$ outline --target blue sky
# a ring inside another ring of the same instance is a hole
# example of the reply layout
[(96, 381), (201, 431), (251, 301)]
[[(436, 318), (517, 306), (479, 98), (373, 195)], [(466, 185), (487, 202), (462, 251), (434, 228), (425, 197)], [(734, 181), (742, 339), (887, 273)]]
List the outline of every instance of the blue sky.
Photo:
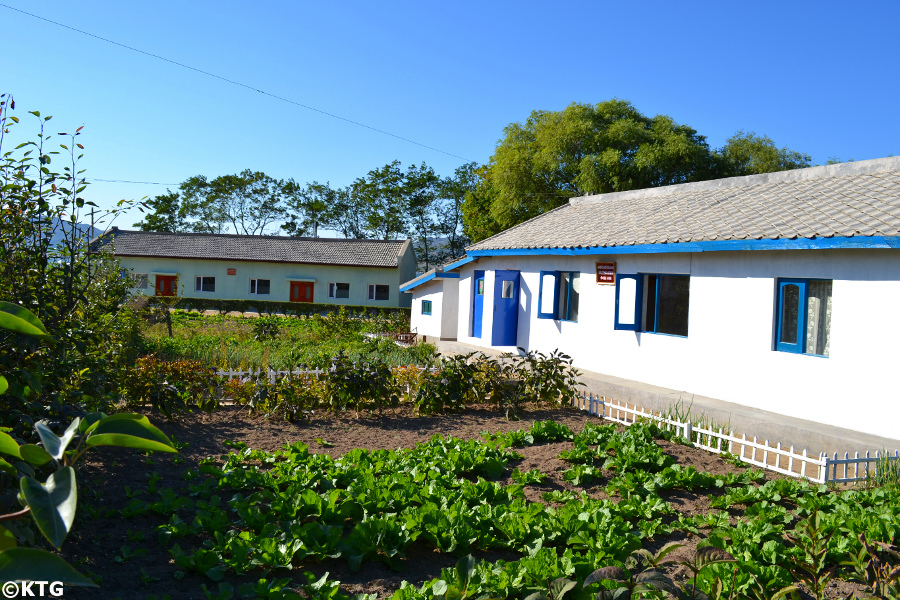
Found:
[[(82, 125), (88, 178), (177, 184), (198, 173), (213, 177), (250, 168), (277, 177), (344, 185), (397, 158), (405, 165), (424, 162), (444, 176), (466, 161), (487, 162), (506, 124), (524, 120), (533, 109), (560, 110), (573, 101), (595, 103), (615, 97), (631, 100), (645, 115), (665, 114), (700, 131), (715, 148), (740, 129), (770, 136), (779, 145), (810, 154), (818, 165), (833, 157), (860, 160), (900, 153), (900, 119), (896, 118), (900, 84), (900, 2), (503, 2), (211, 2), (162, 0), (152, 3), (0, 0), (1, 91), (15, 95), (20, 137), (33, 135), (36, 124), (26, 111), (53, 114), (53, 131), (73, 130)], [(7, 5), (440, 150), (427, 149), (11, 10)], [(86, 194), (101, 206), (163, 193), (167, 186), (95, 182)], [(141, 217), (133, 212), (115, 223), (128, 228)]]

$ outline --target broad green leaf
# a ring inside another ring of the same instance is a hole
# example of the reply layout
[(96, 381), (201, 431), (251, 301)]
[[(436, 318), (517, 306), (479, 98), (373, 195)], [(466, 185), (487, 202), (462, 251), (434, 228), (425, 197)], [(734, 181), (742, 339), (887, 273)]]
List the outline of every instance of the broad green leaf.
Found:
[(83, 434), (93, 425), (107, 416), (105, 413), (99, 411), (90, 413), (81, 419), (79, 426), (79, 433)]
[(123, 413), (104, 418), (88, 428), (87, 447), (106, 445), (136, 448), (153, 451), (169, 452), (173, 453), (177, 452), (169, 439), (144, 416), (127, 413)]
[(16, 538), (9, 530), (2, 526), (0, 526), (0, 552), (13, 548), (17, 546)]
[(19, 445), (13, 438), (6, 433), (0, 431), (0, 453), (16, 457), (17, 458), (22, 458)]
[(59, 461), (65, 453), (67, 447), (76, 433), (81, 419), (77, 418), (69, 425), (62, 437), (57, 436), (44, 422), (39, 422), (35, 424), (35, 428), (43, 444), (45, 449), (55, 460)]
[(16, 469), (9, 462), (4, 459), (0, 458), (0, 471), (1, 471), (13, 477), (17, 477), (18, 473)]
[(36, 466), (41, 466), (53, 460), (49, 453), (42, 447), (32, 444), (25, 444), (20, 447), (21, 458), (30, 464)]
[(93, 581), (79, 573), (59, 556), (48, 551), (32, 548), (26, 548), (16, 547), (0, 552), (0, 581), (28, 580), (33, 581), (59, 581), (67, 585), (74, 585), (92, 587), (98, 587)]
[(0, 376), (0, 395), (5, 394), (9, 386), (7, 381), (4, 376)]
[(8, 302), (0, 301), (0, 327), (8, 329), (20, 333), (37, 337), (49, 337), (46, 329), (37, 317), (30, 311), (18, 305)]
[(65, 467), (48, 476), (47, 483), (43, 484), (30, 477), (22, 477), (20, 485), (21, 492), (30, 509), (36, 523), (43, 534), (56, 548), (60, 548), (71, 527), (75, 515), (77, 500), (77, 493), (74, 468)]
[(464, 591), (467, 590), (475, 571), (476, 559), (470, 554), (459, 559), (456, 565), (457, 579), (460, 589)]

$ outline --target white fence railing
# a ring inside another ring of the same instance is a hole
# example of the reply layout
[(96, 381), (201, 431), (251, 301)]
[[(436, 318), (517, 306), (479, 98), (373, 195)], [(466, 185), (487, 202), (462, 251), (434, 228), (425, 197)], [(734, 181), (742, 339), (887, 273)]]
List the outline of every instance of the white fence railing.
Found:
[[(736, 436), (733, 431), (714, 430), (689, 422), (681, 422), (647, 410), (598, 395), (582, 392), (573, 400), (575, 406), (592, 414), (627, 425), (633, 424), (639, 419), (649, 419), (661, 424), (664, 429), (677, 432), (680, 436), (692, 441), (696, 446), (715, 453), (727, 452), (738, 457), (742, 462), (794, 477), (802, 477), (818, 483), (843, 483), (869, 480), (876, 476), (876, 470), (891, 462), (900, 460), (900, 453), (895, 450), (893, 455), (876, 453), (871, 457), (867, 451), (861, 458), (858, 452), (852, 458), (847, 452), (841, 460), (836, 452), (832, 458), (823, 453), (817, 457), (808, 455), (806, 448), (798, 454), (792, 446), (786, 450), (780, 443), (772, 446), (767, 439), (760, 443), (756, 436), (749, 440), (746, 435)], [(899, 462), (892, 467), (900, 468)]]

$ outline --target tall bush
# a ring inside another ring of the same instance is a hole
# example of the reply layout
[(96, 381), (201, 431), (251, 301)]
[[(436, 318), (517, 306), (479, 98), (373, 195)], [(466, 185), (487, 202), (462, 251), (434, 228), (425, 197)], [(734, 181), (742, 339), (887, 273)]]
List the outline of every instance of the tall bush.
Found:
[(116, 395), (116, 372), (135, 358), (137, 324), (124, 304), (131, 286), (109, 254), (89, 252), (90, 231), (78, 225), (90, 215), (110, 220), (118, 212), (100, 213), (94, 204), (83, 197), (88, 184), (79, 168), (81, 127), (72, 134), (49, 134), (49, 118), (36, 111), (29, 113), (39, 122), (36, 137), (7, 151), (4, 144), (20, 120), (10, 112), (15, 108), (12, 98), (4, 93), (0, 97), (0, 296), (34, 313), (47, 329), (49, 338), (25, 338), (13, 331), (0, 331), (0, 368), (5, 372), (10, 386), (0, 398), (0, 425), (20, 425), (20, 431), (28, 431), (37, 419), (48, 416), (70, 416), (81, 408), (94, 411)]

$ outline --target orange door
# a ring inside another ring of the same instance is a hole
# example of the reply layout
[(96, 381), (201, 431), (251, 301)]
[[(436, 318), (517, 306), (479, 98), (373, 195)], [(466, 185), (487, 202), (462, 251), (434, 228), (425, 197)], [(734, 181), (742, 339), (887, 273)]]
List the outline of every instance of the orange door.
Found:
[(311, 282), (290, 282), (290, 301), (295, 302), (300, 302), (313, 303), (313, 288), (314, 284)]
[(155, 292), (156, 296), (174, 296), (176, 295), (175, 291), (177, 286), (177, 276), (169, 276), (157, 275), (156, 277)]

